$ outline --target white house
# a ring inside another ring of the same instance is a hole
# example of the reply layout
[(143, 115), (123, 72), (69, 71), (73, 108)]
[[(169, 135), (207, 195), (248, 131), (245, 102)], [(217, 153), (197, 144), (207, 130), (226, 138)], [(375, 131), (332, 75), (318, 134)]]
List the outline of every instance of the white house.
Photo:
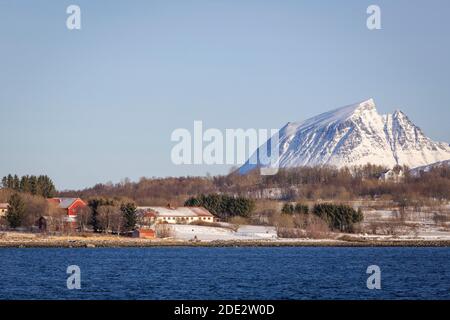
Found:
[(405, 177), (404, 173), (402, 169), (399, 170), (391, 169), (381, 175), (380, 180), (386, 181), (390, 181), (398, 183), (399, 182)]
[(172, 224), (179, 223), (189, 223), (197, 221), (201, 221), (213, 223), (216, 219), (210, 212), (204, 208), (200, 207), (182, 207), (174, 208), (169, 206), (167, 207), (150, 207), (138, 207), (137, 210), (140, 213), (144, 223), (152, 224), (156, 222), (161, 223), (168, 223)]
[(5, 216), (7, 212), (8, 208), (8, 203), (0, 203), (0, 217)]

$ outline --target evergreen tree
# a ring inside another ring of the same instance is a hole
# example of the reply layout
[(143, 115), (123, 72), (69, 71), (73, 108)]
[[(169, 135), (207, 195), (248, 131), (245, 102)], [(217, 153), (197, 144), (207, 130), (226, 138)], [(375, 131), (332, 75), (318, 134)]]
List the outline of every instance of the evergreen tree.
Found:
[(46, 175), (42, 176), (39, 176), (38, 181), (37, 179), (39, 193), (44, 197), (49, 198), (53, 197), (56, 192), (56, 189), (52, 180)]
[(300, 203), (298, 203), (296, 204), (294, 209), (295, 213), (302, 214), (308, 214), (309, 212), (309, 207), (307, 205)]
[(136, 228), (137, 218), (136, 209), (137, 209), (135, 204), (131, 202), (127, 203), (123, 203), (121, 206), (121, 210), (123, 214), (125, 221), (124, 225), (125, 229), (125, 230), (130, 231), (134, 230)]
[(15, 228), (20, 227), (22, 223), (24, 218), (25, 210), (25, 204), (19, 194), (15, 193), (9, 198), (8, 206), (8, 210), (6, 215), (6, 219), (8, 223), (11, 228)]
[(189, 199), (185, 201), (184, 205), (190, 207), (197, 207), (201, 206), (201, 201), (198, 199), (194, 197), (190, 197)]
[(7, 177), (6, 176), (2, 178), (2, 186), (5, 188), (9, 187), (8, 186)]
[(37, 180), (36, 176), (32, 175), (29, 178), (30, 190), (31, 194), (35, 195), (38, 194), (38, 187)]
[(248, 217), (255, 208), (255, 204), (253, 200), (243, 197), (234, 197), (226, 195), (213, 194), (207, 195), (203, 194), (196, 198), (192, 197), (185, 201), (185, 206), (192, 206), (203, 207), (215, 215), (219, 216), (221, 218), (226, 219), (233, 216), (239, 216)]
[(352, 220), (355, 224), (356, 223), (362, 222), (364, 217), (361, 208), (357, 208), (359, 209), (357, 211), (353, 211), (352, 214)]
[(12, 185), (12, 189), (18, 191), (20, 191), (20, 180), (18, 176), (16, 175), (14, 175)]
[(30, 192), (31, 188), (30, 184), (29, 177), (28, 175), (24, 176), (23, 176), (20, 181), (20, 191), (23, 192)]
[(50, 198), (54, 196), (56, 192), (56, 188), (52, 180), (46, 175), (34, 176), (36, 175), (25, 175), (19, 178), (17, 175), (12, 176), (10, 173), (8, 176), (3, 177), (1, 183), (4, 188), (8, 188), (17, 191), (23, 192), (30, 193), (34, 195), (39, 195), (48, 198)]
[(325, 203), (321, 204), (316, 204), (313, 209), (313, 213), (321, 218), (327, 222), (332, 229), (349, 232), (353, 232), (353, 224), (363, 221), (363, 215), (361, 210), (356, 211), (352, 207), (345, 205), (340, 205)]
[(14, 181), (14, 179), (12, 175), (10, 173), (7, 177), (7, 188), (12, 189), (13, 189)]
[(282, 208), (282, 211), (280, 211), (284, 214), (293, 214), (295, 210), (294, 204), (293, 206), (291, 203), (285, 203)]

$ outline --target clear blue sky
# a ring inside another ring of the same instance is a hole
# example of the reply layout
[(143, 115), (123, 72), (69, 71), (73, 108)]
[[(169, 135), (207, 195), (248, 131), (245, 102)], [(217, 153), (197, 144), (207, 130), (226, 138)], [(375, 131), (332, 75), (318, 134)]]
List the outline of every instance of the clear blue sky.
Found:
[[(192, 128), (194, 120), (202, 120), (207, 128), (279, 128), (289, 121), (297, 121), (337, 107), (373, 97), (382, 114), (400, 108), (434, 140), (450, 142), (450, 42), (449, 1), (363, 1), (294, 1), (228, 0), (102, 1), (0, 0), (0, 174), (49, 174), (60, 189), (85, 187), (100, 182), (117, 182), (126, 177), (136, 180), (143, 176), (170, 176), (226, 173), (228, 168), (221, 166), (175, 166), (170, 159), (170, 133), (177, 128)], [(82, 9), (82, 31), (69, 31), (66, 27), (66, 6), (77, 3)], [(366, 7), (375, 2), (382, 10), (382, 30), (370, 31), (366, 28)]]

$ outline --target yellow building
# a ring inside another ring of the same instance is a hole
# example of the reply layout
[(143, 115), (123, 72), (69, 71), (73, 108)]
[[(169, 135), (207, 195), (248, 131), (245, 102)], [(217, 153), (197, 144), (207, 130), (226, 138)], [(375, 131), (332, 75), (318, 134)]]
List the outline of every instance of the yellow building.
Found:
[(197, 221), (201, 221), (213, 223), (216, 219), (209, 211), (204, 208), (200, 207), (180, 207), (176, 208), (168, 207), (138, 207), (137, 209), (141, 214), (143, 221), (148, 224), (156, 223), (168, 223), (172, 224), (181, 223), (189, 223)]

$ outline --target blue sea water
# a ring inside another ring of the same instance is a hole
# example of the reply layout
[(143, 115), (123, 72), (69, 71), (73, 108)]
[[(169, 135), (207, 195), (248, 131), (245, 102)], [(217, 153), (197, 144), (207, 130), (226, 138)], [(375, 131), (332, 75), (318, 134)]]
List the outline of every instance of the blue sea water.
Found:
[[(160, 248), (28, 249), (0, 249), (0, 299), (293, 299), (450, 299), (450, 248), (355, 248), (321, 247), (247, 248), (183, 248)], [(381, 270), (381, 290), (369, 290), (366, 285), (367, 277), (366, 270), (369, 265), (378, 265)], [(66, 272), (69, 265), (79, 265), (81, 272), (81, 289), (67, 290), (66, 280), (69, 276)]]

